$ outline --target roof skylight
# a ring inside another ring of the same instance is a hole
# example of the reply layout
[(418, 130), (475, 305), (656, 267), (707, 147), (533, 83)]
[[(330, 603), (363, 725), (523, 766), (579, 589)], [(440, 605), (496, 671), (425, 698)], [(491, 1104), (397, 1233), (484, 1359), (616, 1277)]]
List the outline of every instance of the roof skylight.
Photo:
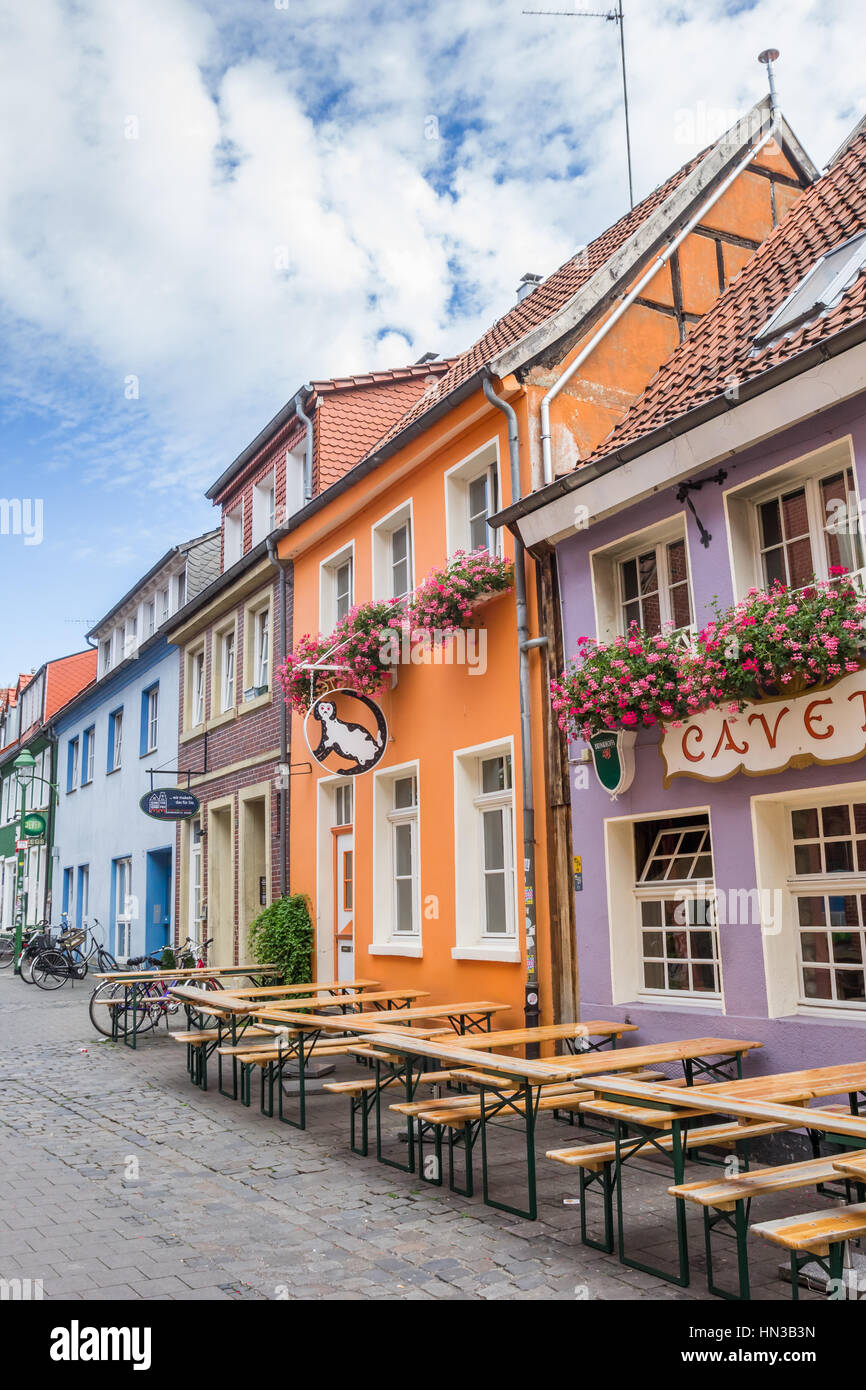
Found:
[(866, 265), (866, 230), (849, 239), (820, 258), (754, 337), (757, 345), (762, 346), (814, 318), (834, 304), (852, 280)]

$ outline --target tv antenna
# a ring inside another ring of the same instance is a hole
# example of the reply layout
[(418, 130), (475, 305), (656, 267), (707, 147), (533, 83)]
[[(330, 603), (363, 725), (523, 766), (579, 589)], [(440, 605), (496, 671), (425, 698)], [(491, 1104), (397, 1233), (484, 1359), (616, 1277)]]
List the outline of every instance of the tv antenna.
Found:
[(523, 15), (557, 17), (585, 18), (598, 18), (617, 24), (619, 29), (626, 143), (629, 194), (630, 206), (634, 208), (633, 181), (630, 136), (628, 94), (624, 34), (624, 20), (622, 0), (617, 0), (616, 7), (606, 11), (554, 11), (526, 10), (522, 11)]

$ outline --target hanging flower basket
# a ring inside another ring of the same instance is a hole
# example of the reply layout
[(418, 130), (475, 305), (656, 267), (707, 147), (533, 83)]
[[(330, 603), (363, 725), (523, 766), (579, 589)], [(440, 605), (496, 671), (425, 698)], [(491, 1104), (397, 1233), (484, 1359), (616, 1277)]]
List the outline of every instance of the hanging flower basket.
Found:
[(455, 552), (448, 564), (431, 572), (414, 593), (407, 612), (407, 620), (415, 630), (423, 629), (440, 637), (471, 624), (474, 611), (482, 603), (509, 590), (513, 583), (513, 565), (483, 549), (469, 553), (462, 551)]
[(551, 681), (551, 699), (562, 729), (572, 737), (589, 738), (596, 731), (650, 726), (660, 722), (677, 723), (707, 709), (727, 704), (736, 711), (749, 702), (786, 695), (795, 696), (860, 668), (863, 663), (866, 601), (849, 580), (845, 569), (837, 569), (825, 580), (794, 591), (778, 584), (765, 591), (752, 589), (741, 603), (723, 610), (716, 604), (713, 618), (687, 648), (671, 635), (657, 634), (650, 636), (633, 626), (628, 635), (605, 646), (585, 637), (578, 641), (578, 657), (558, 679)]

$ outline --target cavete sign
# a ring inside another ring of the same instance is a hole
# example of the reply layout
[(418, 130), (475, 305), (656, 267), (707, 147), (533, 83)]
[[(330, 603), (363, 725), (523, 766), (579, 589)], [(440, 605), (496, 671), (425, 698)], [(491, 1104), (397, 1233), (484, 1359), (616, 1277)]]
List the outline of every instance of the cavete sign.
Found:
[(753, 777), (811, 763), (828, 764), (850, 762), (866, 753), (866, 671), (857, 671), (834, 682), (791, 697), (781, 696), (747, 704), (741, 712), (733, 714), (725, 707), (694, 716), (676, 728), (665, 724), (659, 749), (665, 764), (664, 785), (668, 786), (675, 776), (687, 776), (704, 780), (725, 780), (740, 771)]

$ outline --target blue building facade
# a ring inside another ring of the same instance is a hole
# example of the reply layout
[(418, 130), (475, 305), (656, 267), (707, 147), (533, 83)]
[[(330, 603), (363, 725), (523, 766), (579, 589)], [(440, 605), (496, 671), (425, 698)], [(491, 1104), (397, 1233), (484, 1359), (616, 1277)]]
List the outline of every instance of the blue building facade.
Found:
[(172, 941), (175, 874), (175, 825), (147, 817), (138, 804), (146, 791), (177, 785), (178, 747), (179, 652), (165, 636), (170, 620), (218, 573), (220, 536), (217, 531), (170, 550), (88, 635), (98, 651), (97, 679), (53, 718), (59, 798), (54, 839), (54, 913), (65, 912), (73, 925), (91, 924), (96, 935), (120, 960), (156, 950)]

